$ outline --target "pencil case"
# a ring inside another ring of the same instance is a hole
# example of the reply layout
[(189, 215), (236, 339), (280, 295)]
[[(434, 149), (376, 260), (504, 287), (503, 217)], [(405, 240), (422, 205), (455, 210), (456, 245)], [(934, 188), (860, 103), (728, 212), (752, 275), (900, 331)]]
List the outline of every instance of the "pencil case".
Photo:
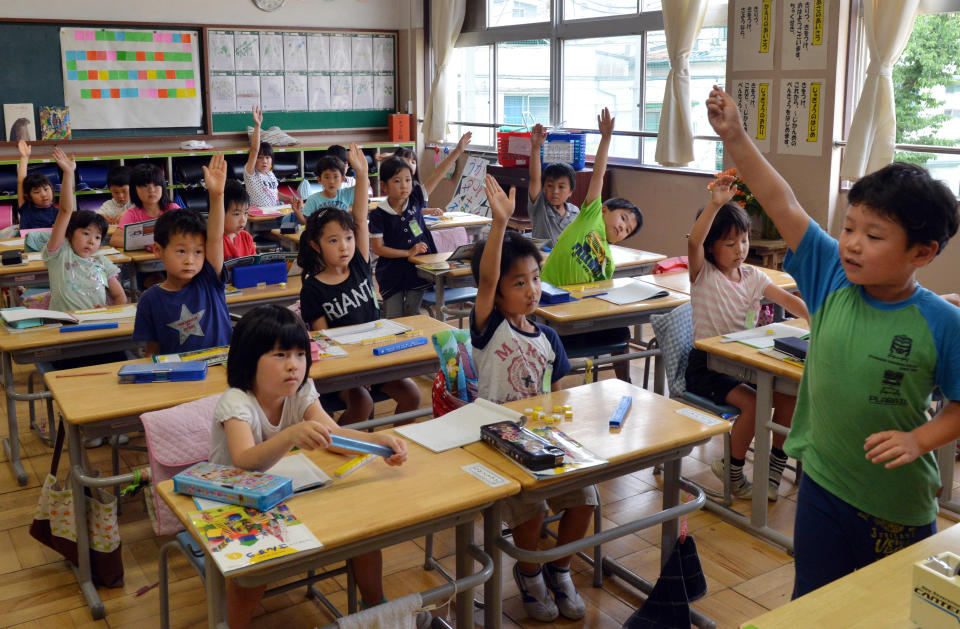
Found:
[(530, 470), (538, 471), (563, 465), (564, 451), (531, 431), (524, 428), (514, 421), (504, 421), (481, 426), (481, 439), (509, 457), (515, 460)]
[(563, 303), (574, 300), (569, 292), (545, 282), (541, 282), (541, 291), (540, 304), (545, 305), (549, 305)]
[(232, 269), (232, 284), (237, 288), (245, 288), (257, 286), (259, 283), (272, 284), (279, 284), (287, 281), (287, 262), (279, 261), (266, 263), (242, 266), (237, 266)]
[(118, 373), (120, 383), (134, 383), (171, 382), (201, 380), (205, 379), (207, 372), (207, 363), (203, 361), (188, 361), (173, 363), (141, 363), (125, 365), (121, 367)]
[(805, 360), (809, 347), (809, 340), (795, 337), (787, 337), (783, 338), (774, 339), (774, 348), (777, 350), (793, 356), (802, 360)]
[(292, 479), (262, 472), (243, 470), (235, 467), (204, 462), (199, 462), (180, 472), (174, 476), (174, 490), (179, 493), (207, 498), (213, 500), (257, 509), (263, 511), (269, 510), (293, 494)]

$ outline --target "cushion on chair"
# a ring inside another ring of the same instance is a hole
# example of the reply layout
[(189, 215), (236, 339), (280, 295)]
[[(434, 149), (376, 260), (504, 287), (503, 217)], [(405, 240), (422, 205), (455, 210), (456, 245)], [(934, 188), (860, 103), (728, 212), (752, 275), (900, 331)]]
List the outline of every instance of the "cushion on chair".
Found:
[(731, 405), (718, 405), (711, 400), (703, 396), (685, 390), (682, 394), (681, 399), (706, 410), (718, 416), (726, 416), (727, 419), (732, 419), (740, 414), (740, 409)]
[(430, 230), (438, 253), (455, 251), (458, 247), (469, 243), (469, 239), (465, 227), (450, 228)]
[(685, 375), (690, 351), (693, 347), (693, 336), (692, 305), (688, 302), (663, 315), (651, 315), (650, 320), (656, 338), (660, 346), (670, 395), (676, 398), (680, 397), (685, 392)]
[[(141, 418), (145, 434), (153, 486), (172, 477), (180, 471), (195, 463), (208, 460), (214, 408), (220, 398), (219, 394), (159, 411), (144, 413)], [(157, 535), (169, 535), (184, 529), (179, 520), (154, 491), (153, 498), (156, 519), (153, 523)]]

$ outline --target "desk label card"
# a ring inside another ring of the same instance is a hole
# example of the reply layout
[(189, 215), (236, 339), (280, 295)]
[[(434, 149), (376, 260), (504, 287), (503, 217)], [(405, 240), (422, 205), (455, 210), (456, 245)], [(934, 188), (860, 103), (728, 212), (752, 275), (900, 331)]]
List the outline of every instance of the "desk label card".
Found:
[(481, 463), (478, 462), (467, 465), (461, 467), (461, 469), (470, 474), (482, 482), (491, 487), (496, 487), (507, 483), (509, 481)]

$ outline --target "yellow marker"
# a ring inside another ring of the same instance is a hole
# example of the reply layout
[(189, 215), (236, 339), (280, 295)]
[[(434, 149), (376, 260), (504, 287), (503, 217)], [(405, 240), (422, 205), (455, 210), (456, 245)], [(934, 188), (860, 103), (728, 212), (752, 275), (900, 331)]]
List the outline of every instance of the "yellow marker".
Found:
[(376, 458), (375, 455), (369, 454), (362, 454), (335, 469), (333, 473), (334, 477), (339, 479), (347, 476), (371, 461)]
[(768, 334), (775, 334), (775, 331), (771, 329), (767, 329), (765, 333)]

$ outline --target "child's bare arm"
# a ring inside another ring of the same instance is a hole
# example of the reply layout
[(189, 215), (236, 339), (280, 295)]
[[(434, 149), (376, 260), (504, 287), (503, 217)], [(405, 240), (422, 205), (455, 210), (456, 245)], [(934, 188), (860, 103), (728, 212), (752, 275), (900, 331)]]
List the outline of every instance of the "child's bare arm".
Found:
[(23, 205), (25, 201), (25, 192), (23, 189), (23, 180), (27, 175), (29, 158), (31, 154), (31, 147), (25, 140), (21, 139), (17, 144), (19, 156), (17, 172), (17, 201), (18, 207)]
[(468, 132), (462, 135), (456, 147), (437, 166), (428, 178), (422, 184), (427, 196), (429, 197), (449, 169), (464, 152), (472, 137), (472, 132)]
[(585, 206), (601, 196), (609, 148), (614, 128), (615, 118), (611, 117), (609, 110), (606, 106), (598, 117), (598, 125), (601, 135), (601, 139), (594, 159), (593, 170), (584, 201)]
[(514, 212), (515, 204), (515, 189), (511, 188), (508, 196), (497, 182), (491, 175), (486, 175), (486, 197), (490, 206), (493, 220), (480, 262), (478, 289), (474, 310), (474, 323), (476, 332), (483, 331), (495, 305), (495, 298), (500, 276), (500, 265), (503, 243), (508, 221)]
[(809, 314), (804, 301), (798, 296), (772, 284), (769, 284), (763, 293), (763, 297), (782, 307), (796, 317), (804, 319), (809, 323)]
[(149, 358), (160, 353), (160, 347), (158, 342), (154, 341), (148, 341), (145, 343), (144, 354), (145, 357)]
[(305, 450), (311, 450), (329, 447), (331, 427), (324, 422), (306, 419), (282, 430), (271, 438), (256, 444), (249, 424), (241, 419), (234, 417), (223, 422), (222, 426), (226, 436), (227, 444), (233, 464), (241, 469), (263, 471), (273, 466), (295, 446)]
[(252, 114), (254, 122), (254, 130), (250, 138), (250, 145), (248, 159), (245, 165), (245, 172), (252, 175), (255, 171), (255, 166), (259, 153), (261, 127), (263, 118), (261, 109), (257, 106), (253, 106), (252, 110)]
[(944, 294), (940, 296), (947, 301), (955, 306), (960, 307), (960, 294), (954, 293), (949, 294)]
[(205, 249), (206, 258), (218, 276), (222, 271), (224, 255), (223, 248), (223, 240), (225, 213), (224, 202), (224, 189), (226, 178), (226, 163), (222, 154), (218, 153), (212, 157), (208, 166), (203, 166), (205, 182), (209, 197), (209, 208)]
[(696, 221), (688, 237), (688, 271), (691, 282), (695, 281), (703, 266), (705, 259), (703, 245), (719, 209), (732, 198), (735, 193), (735, 189), (733, 185), (734, 179), (731, 175), (725, 175), (714, 181), (711, 191), (711, 198)]
[(890, 430), (872, 434), (865, 440), (864, 447), (867, 459), (874, 463), (885, 463), (886, 468), (894, 468), (913, 461), (922, 455), (960, 438), (960, 403), (950, 400), (943, 409), (931, 420), (909, 432)]
[(114, 305), (125, 304), (128, 302), (127, 296), (116, 275), (113, 277), (109, 278), (107, 288)]
[(529, 159), (529, 178), (528, 195), (530, 201), (535, 201), (538, 197), (540, 193), (542, 184), (541, 178), (542, 174), (542, 165), (540, 155), (540, 150), (546, 139), (546, 133), (544, 127), (538, 123), (531, 130), (531, 151)]
[(708, 117), (712, 126), (723, 141), (724, 147), (736, 165), (738, 172), (772, 220), (791, 250), (796, 251), (809, 225), (810, 217), (800, 205), (790, 186), (766, 160), (744, 131), (741, 119), (735, 103), (729, 95), (715, 85), (707, 101)]
[(413, 256), (427, 253), (428, 247), (426, 243), (422, 242), (417, 242), (409, 249), (404, 250), (386, 246), (382, 237), (376, 237), (370, 239), (372, 251), (379, 257), (394, 258), (407, 258)]
[(348, 160), (356, 175), (356, 184), (354, 190), (354, 197), (352, 209), (355, 225), (355, 239), (357, 248), (365, 260), (369, 261), (370, 240), (369, 236), (368, 217), (369, 206), (368, 201), (369, 178), (366, 158), (356, 143), (351, 143), (348, 155)]
[(76, 162), (72, 157), (68, 157), (60, 147), (54, 147), (53, 157), (62, 171), (60, 198), (60, 207), (47, 244), (47, 251), (55, 251), (64, 244), (67, 227), (74, 210), (74, 191)]

